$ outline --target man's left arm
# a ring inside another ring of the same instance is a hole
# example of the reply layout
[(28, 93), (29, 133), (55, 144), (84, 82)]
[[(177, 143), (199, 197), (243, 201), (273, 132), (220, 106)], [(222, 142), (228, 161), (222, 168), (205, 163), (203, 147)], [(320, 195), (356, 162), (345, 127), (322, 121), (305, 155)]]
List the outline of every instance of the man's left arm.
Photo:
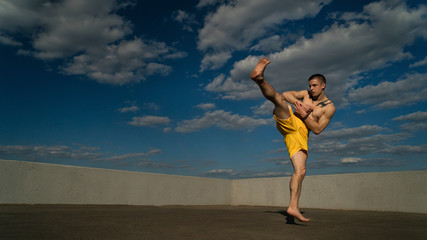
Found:
[(325, 113), (316, 121), (313, 117), (309, 116), (308, 117), (304, 119), (304, 122), (309, 129), (315, 134), (317, 135), (321, 133), (328, 125), (335, 112), (335, 107), (332, 105), (330, 105), (326, 110), (325, 108)]

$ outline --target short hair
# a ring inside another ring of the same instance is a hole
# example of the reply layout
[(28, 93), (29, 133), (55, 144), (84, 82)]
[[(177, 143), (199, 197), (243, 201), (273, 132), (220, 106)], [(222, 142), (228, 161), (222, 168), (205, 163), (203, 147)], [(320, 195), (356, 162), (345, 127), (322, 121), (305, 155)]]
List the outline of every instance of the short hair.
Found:
[(319, 79), (324, 83), (326, 84), (326, 78), (321, 74), (313, 74), (313, 75), (309, 77), (308, 81), (312, 80), (313, 79)]

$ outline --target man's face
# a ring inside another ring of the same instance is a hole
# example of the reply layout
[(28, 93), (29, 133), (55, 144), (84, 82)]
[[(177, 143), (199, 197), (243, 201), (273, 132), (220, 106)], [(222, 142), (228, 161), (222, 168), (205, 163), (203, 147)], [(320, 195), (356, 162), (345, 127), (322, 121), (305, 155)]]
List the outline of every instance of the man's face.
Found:
[(316, 78), (309, 81), (309, 86), (311, 95), (315, 97), (319, 96), (321, 94), (325, 87), (325, 83), (324, 83), (320, 80)]

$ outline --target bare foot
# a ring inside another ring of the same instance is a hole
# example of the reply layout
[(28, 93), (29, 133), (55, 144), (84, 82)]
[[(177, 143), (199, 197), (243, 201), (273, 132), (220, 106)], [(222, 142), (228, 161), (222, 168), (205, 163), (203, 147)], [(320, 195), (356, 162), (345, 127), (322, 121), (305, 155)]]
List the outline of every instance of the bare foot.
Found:
[(263, 81), (264, 77), (263, 78), (264, 71), (266, 67), (270, 62), (268, 59), (269, 58), (261, 58), (258, 63), (255, 67), (251, 74), (250, 73), (250, 78), (256, 82), (258, 83)]
[(296, 210), (289, 208), (288, 207), (287, 212), (288, 214), (294, 217), (303, 222), (308, 222), (310, 219), (305, 218), (300, 212), (299, 210)]

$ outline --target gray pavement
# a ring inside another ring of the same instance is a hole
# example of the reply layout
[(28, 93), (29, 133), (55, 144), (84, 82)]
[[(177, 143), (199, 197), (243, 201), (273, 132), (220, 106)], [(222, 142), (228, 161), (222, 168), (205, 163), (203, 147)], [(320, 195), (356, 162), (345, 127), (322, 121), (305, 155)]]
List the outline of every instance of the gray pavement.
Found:
[(314, 209), (302, 209), (306, 217), (311, 218), (310, 222), (302, 224), (286, 215), (283, 208), (273, 207), (197, 206), (164, 206), (160, 207), (148, 206), (71, 205), (0, 205), (0, 239), (14, 240), (19, 239), (139, 239), (147, 240), (154, 239), (216, 239), (220, 240), (259, 239), (271, 240), (278, 239), (364, 239), (427, 239), (427, 214), (357, 211), (349, 211)]

